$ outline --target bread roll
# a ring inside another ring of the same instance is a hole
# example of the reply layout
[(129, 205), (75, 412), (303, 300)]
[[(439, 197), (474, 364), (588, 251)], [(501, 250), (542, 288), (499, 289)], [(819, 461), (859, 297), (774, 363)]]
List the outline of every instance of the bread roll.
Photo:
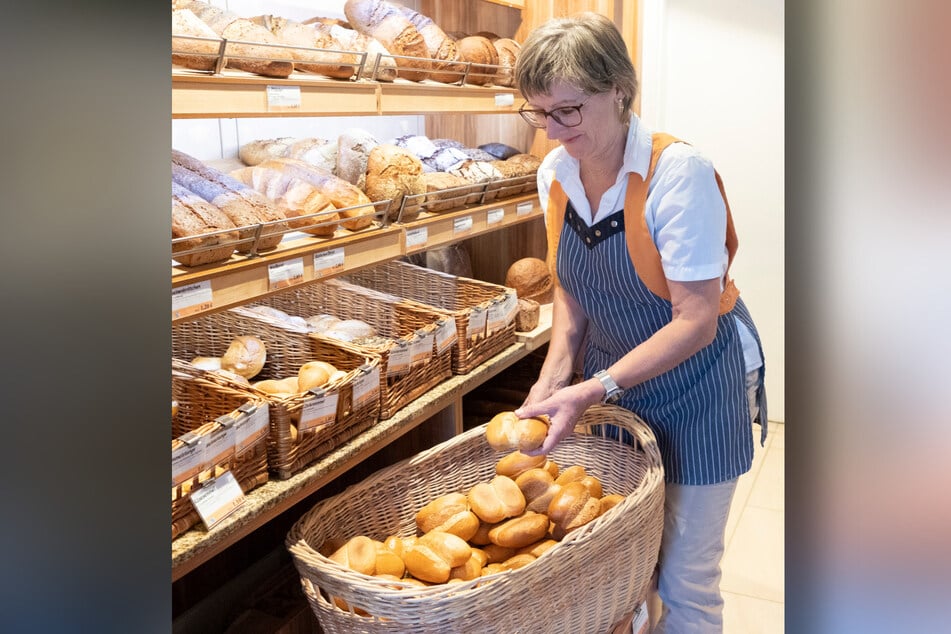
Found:
[(259, 381), (253, 384), (254, 388), (273, 396), (286, 397), (302, 393), (299, 388), (298, 377), (295, 376), (277, 380), (271, 379)]
[(303, 364), (300, 368), (298, 374), (298, 388), (302, 393), (314, 388), (323, 386), (329, 382), (331, 376), (337, 371), (335, 367), (326, 362), (320, 361), (314, 361)]
[(434, 499), (418, 511), (415, 518), (418, 530), (423, 533), (438, 531), (451, 533), (465, 540), (469, 539), (475, 534), (479, 527), (479, 519), (470, 509), (466, 496), (460, 493), (449, 493)]
[(202, 370), (214, 372), (221, 369), (221, 357), (196, 357), (191, 360), (190, 364)]
[(599, 503), (599, 516), (602, 515), (625, 500), (625, 496), (618, 494), (609, 494), (600, 498)]
[(579, 480), (588, 490), (592, 497), (600, 499), (603, 494), (603, 490), (602, 485), (599, 479), (591, 475), (586, 475)]
[(455, 42), (458, 49), (460, 58), (464, 61), (473, 62), (466, 78), (466, 83), (481, 85), (492, 84), (498, 71), (495, 67), (499, 62), (499, 55), (495, 47), (489, 39), (478, 35), (463, 37)]
[(507, 572), (508, 570), (503, 566), (501, 562), (491, 563), (484, 567), (482, 572), (482, 576), (486, 576), (502, 572)]
[(482, 569), (484, 565), (485, 557), (484, 552), (477, 554), (475, 549), (472, 549), (472, 553), (469, 559), (461, 566), (454, 567), (450, 570), (449, 581), (456, 580), (466, 581), (480, 577), (482, 573)]
[(397, 59), (399, 77), (413, 81), (422, 81), (426, 77), (431, 65), (425, 41), (420, 33), (396, 6), (384, 0), (347, 0), (344, 6), (344, 12), (350, 25), (356, 30), (380, 41), (392, 55), (411, 57), (419, 59)]
[(535, 300), (541, 304), (551, 303), (553, 295), (553, 283), (551, 273), (546, 263), (541, 259), (527, 256), (512, 263), (506, 273), (504, 286), (515, 289), (518, 297)]
[(555, 480), (557, 484), (564, 485), (581, 480), (588, 475), (584, 467), (580, 465), (573, 465), (566, 468), (559, 474)]
[(341, 321), (340, 319), (333, 315), (325, 314), (320, 314), (307, 317), (305, 320), (313, 332), (319, 333), (332, 328), (333, 326)]
[[(221, 38), (206, 24), (191, 11), (187, 9), (172, 10), (172, 63), (186, 68), (198, 70), (214, 70), (217, 64)], [(187, 37), (209, 38), (216, 41), (185, 39)]]
[(214, 373), (242, 386), (249, 387), (250, 383), (246, 378), (235, 373), (222, 369), (213, 370)]
[(392, 144), (379, 144), (371, 150), (368, 158), (366, 177), (366, 194), (373, 201), (391, 200), (386, 215), (392, 220), (410, 221), (418, 215), (423, 197), (409, 199), (404, 202), (405, 196), (419, 196), (426, 193), (425, 183), (422, 177), (423, 169), (421, 161), (409, 151)]
[(497, 475), (504, 475), (513, 479), (517, 478), (520, 474), (529, 469), (544, 465), (547, 459), (546, 455), (533, 456), (529, 456), (518, 451), (515, 451), (501, 458), (496, 465), (496, 471)]
[(542, 539), (547, 535), (549, 528), (549, 517), (543, 514), (530, 511), (526, 511), (523, 515), (503, 522), (490, 531), (489, 536), (493, 544), (504, 547), (515, 549), (523, 548)]
[(529, 554), (536, 558), (540, 557), (554, 546), (559, 543), (557, 540), (546, 538), (522, 548), (517, 551), (515, 555), (524, 554)]
[(497, 451), (510, 451), (515, 449), (525, 452), (536, 449), (541, 446), (547, 436), (548, 424), (544, 418), (520, 418), (510, 411), (506, 411), (495, 415), (489, 422), (486, 428), (486, 439), (489, 445)]
[(492, 543), (488, 536), (489, 531), (497, 525), (496, 523), (490, 523), (481, 521), (477, 531), (467, 540), (472, 544), (479, 546), (483, 546)]
[(392, 575), (401, 578), (405, 571), (405, 567), (401, 558), (382, 543), (365, 536), (357, 536), (352, 538), (329, 556), (330, 559), (355, 571), (368, 575)]
[(556, 484), (551, 474), (543, 468), (534, 468), (526, 471), (517, 477), (516, 483), (522, 492), (526, 500), (526, 509), (532, 511), (540, 513), (547, 513), (548, 506), (557, 492), (561, 489), (561, 485)]
[[(171, 235), (173, 239), (195, 236), (194, 240), (189, 240), (173, 245), (172, 257), (184, 266), (195, 266), (223, 262), (229, 260), (235, 249), (234, 243), (239, 237), (238, 231), (234, 231), (210, 236), (205, 234), (236, 228), (234, 224), (222, 210), (177, 183), (172, 182), (172, 212)], [(196, 253), (185, 255), (177, 255), (179, 252), (196, 248), (208, 249)], [(233, 243), (227, 246), (211, 247), (227, 242)]]
[(569, 532), (584, 525), (598, 517), (600, 510), (600, 503), (598, 499), (592, 496), (583, 483), (578, 480), (562, 486), (549, 505), (548, 516), (554, 526), (552, 533), (553, 538), (560, 540)]
[(490, 543), (482, 547), (481, 550), (487, 555), (487, 565), (500, 563), (515, 555), (516, 549), (511, 547), (501, 546), (490, 542)]
[(514, 570), (534, 562), (537, 558), (535, 556), (529, 553), (520, 553), (522, 554), (517, 554), (501, 563), (503, 569), (510, 570)]
[(235, 373), (248, 379), (253, 378), (262, 370), (267, 358), (265, 343), (255, 336), (243, 335), (235, 338), (230, 344), (221, 361), (221, 368)]
[(508, 518), (521, 514), (525, 509), (526, 501), (520, 489), (510, 477), (497, 475), (489, 482), (479, 482), (471, 488), (467, 497), (470, 508), (483, 522), (496, 523)]
[(403, 558), (407, 570), (416, 578), (435, 583), (444, 583), (449, 579), (452, 569), (465, 564), (472, 557), (472, 549), (464, 540), (455, 535), (438, 531), (432, 531), (420, 537), (413, 546), (408, 549)]

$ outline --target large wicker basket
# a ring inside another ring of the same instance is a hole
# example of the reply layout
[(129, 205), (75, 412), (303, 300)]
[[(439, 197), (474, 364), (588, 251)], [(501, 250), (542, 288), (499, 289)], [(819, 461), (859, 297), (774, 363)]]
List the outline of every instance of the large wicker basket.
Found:
[[(606, 492), (622, 493), (628, 497), (609, 513), (568, 534), (561, 542), (528, 566), (456, 584), (395, 589), (394, 583), (352, 572), (316, 552), (325, 539), (364, 535), (381, 540), (390, 535), (416, 535), (415, 512), (425, 504), (444, 493), (465, 492), (476, 483), (491, 480), (499, 456), (484, 440), (484, 424), (414, 457), (387, 468), (315, 506), (294, 525), (285, 540), (302, 578), (302, 587), (325, 633), (527, 633), (602, 634), (644, 599), (657, 559), (663, 525), (664, 478), (660, 455), (654, 437), (646, 425), (627, 410), (607, 405), (589, 408), (577, 433), (560, 443), (550, 457), (561, 465), (580, 464), (600, 479)], [(636, 448), (598, 434), (598, 424), (613, 423), (631, 432), (636, 440)], [(342, 610), (327, 600), (328, 595), (343, 599), (351, 610)], [(361, 608), (373, 616), (358, 616), (353, 607)]]
[[(262, 300), (254, 305), (264, 305), (279, 309), (293, 316), (304, 317), (320, 314), (330, 314), (342, 319), (359, 319), (373, 326), (377, 333), (390, 341), (377, 345), (352, 343), (353, 347), (380, 358), (380, 419), (390, 418), (400, 409), (451, 376), (451, 349), (438, 350), (436, 346), (442, 315), (431, 308), (403, 300), (398, 297), (335, 279), (290, 289)], [(404, 366), (396, 364), (398, 349), (409, 350), (421, 342), (427, 348), (421, 357)], [(244, 308), (237, 308), (236, 312), (259, 319), (266, 319)], [(318, 341), (331, 341), (319, 334), (310, 334), (311, 338)]]
[(172, 438), (173, 448), (185, 437), (206, 437), (222, 428), (220, 419), (242, 426), (250, 423), (250, 414), (258, 407), (263, 408), (264, 433), (244, 433), (251, 429), (243, 428), (240, 434), (241, 443), (228, 458), (201, 471), (172, 487), (171, 534), (174, 539), (198, 523), (200, 518), (191, 500), (191, 493), (210, 478), (217, 477), (230, 470), (245, 493), (268, 481), (267, 449), (267, 403), (262, 399), (207, 379), (204, 372), (188, 364), (172, 359), (172, 399), (178, 403), (177, 413), (172, 417)]
[[(452, 371), (457, 374), (464, 374), (509, 346), (515, 343), (515, 317), (517, 306), (514, 290), (479, 280), (461, 277), (398, 261), (391, 261), (347, 275), (347, 279), (361, 285), (395, 295), (426, 306), (455, 320), (457, 335), (456, 344), (452, 349)], [(474, 327), (474, 316), (481, 312), (480, 327)]]
[(325, 361), (346, 372), (345, 376), (328, 384), (324, 389), (324, 399), (337, 399), (336, 410), (332, 421), (300, 431), (300, 422), (306, 406), (315, 396), (307, 393), (283, 398), (245, 387), (211, 372), (205, 373), (207, 379), (268, 401), (270, 412), (270, 427), (267, 446), (268, 467), (278, 478), (287, 479), (314, 461), (371, 427), (379, 418), (379, 358), (342, 342), (314, 339), (304, 334), (295, 333), (265, 321), (253, 320), (231, 311), (224, 311), (175, 325), (172, 329), (173, 358), (189, 360), (197, 356), (222, 356), (236, 335), (255, 335), (264, 341), (267, 351), (267, 360), (261, 372), (253, 380), (278, 379), (295, 376), (303, 363), (318, 360)]

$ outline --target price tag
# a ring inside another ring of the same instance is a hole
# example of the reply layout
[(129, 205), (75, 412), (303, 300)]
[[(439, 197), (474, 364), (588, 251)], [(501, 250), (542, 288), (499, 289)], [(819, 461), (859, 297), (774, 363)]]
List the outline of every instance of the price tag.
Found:
[(304, 267), (303, 258), (296, 258), (296, 259), (273, 263), (268, 265), (268, 271), (269, 291), (278, 290), (302, 283), (304, 280)]
[(412, 359), (412, 364), (415, 365), (423, 362), (427, 362), (431, 359), (433, 354), (434, 338), (433, 334), (427, 334), (417, 333), (417, 338), (413, 340), (410, 346)]
[(435, 335), (435, 342), (437, 353), (441, 354), (447, 349), (452, 347), (457, 342), (457, 334), (456, 323), (454, 319), (450, 318), (439, 322)]
[(504, 208), (499, 208), (487, 211), (487, 223), (489, 226), (500, 223), (504, 218)]
[(487, 317), (486, 312), (483, 308), (479, 307), (471, 309), (469, 316), (467, 328), (465, 335), (467, 339), (469, 339), (484, 334), (485, 330)]
[(406, 246), (408, 248), (424, 246), (428, 243), (428, 227), (418, 227), (409, 229), (405, 232)]
[(242, 412), (238, 417), (234, 426), (235, 434), (235, 452), (238, 456), (250, 449), (267, 435), (269, 424), (269, 409), (267, 405), (254, 406), (249, 403), (239, 408)]
[(514, 105), (514, 93), (499, 93), (494, 96), (495, 102), (496, 107), (510, 107)]
[(453, 220), (453, 235), (456, 235), (466, 233), (472, 230), (473, 224), (472, 216), (464, 216)]
[(183, 443), (181, 446), (172, 450), (172, 488), (193, 478), (200, 472), (202, 465), (204, 453), (203, 443), (199, 439), (196, 441)]
[(219, 427), (206, 436), (205, 442), (204, 461), (204, 468), (210, 469), (217, 465), (223, 465), (228, 463), (235, 455), (235, 435), (233, 425), (229, 425)]
[(314, 396), (304, 402), (298, 429), (302, 431), (319, 428), (334, 423), (336, 419), (337, 407), (339, 399), (339, 395), (336, 391), (332, 393), (327, 393), (320, 389)]
[(531, 201), (528, 201), (517, 204), (516, 209), (516, 213), (517, 217), (521, 217), (527, 215), (531, 213), (534, 207), (534, 203)]
[(211, 280), (207, 280), (177, 288), (172, 290), (172, 319), (179, 319), (212, 309), (213, 303)]
[(345, 251), (343, 247), (329, 250), (314, 255), (314, 263), (315, 277), (320, 278), (335, 274), (343, 271), (345, 260)]
[(241, 506), (244, 501), (244, 494), (231, 471), (227, 471), (220, 476), (209, 480), (199, 489), (192, 492), (191, 500), (208, 531)]
[(491, 334), (505, 327), (505, 315), (503, 303), (498, 300), (493, 300), (487, 311), (487, 324), (486, 326), (487, 334)]
[(518, 299), (516, 293), (512, 292), (507, 292), (503, 301), (503, 306), (504, 320), (506, 325), (514, 321), (518, 312)]
[(300, 86), (286, 86), (266, 85), (267, 107), (268, 112), (286, 112), (299, 111), (301, 107), (301, 93)]
[(407, 342), (400, 340), (389, 352), (387, 368), (387, 377), (397, 376), (408, 373), (412, 362), (412, 352), (410, 347)]
[(379, 367), (373, 367), (363, 366), (359, 375), (354, 379), (353, 386), (353, 408), (356, 409), (364, 406), (379, 398), (380, 382), (380, 372)]

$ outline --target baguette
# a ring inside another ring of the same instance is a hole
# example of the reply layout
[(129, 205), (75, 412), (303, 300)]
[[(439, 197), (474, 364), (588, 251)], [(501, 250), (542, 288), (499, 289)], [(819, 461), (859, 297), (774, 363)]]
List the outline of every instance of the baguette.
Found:
[(201, 247), (208, 247), (225, 242), (237, 241), (239, 235), (237, 231), (211, 236), (201, 236), (201, 234), (214, 232), (235, 227), (234, 223), (218, 208), (177, 183), (172, 182), (172, 239), (190, 236), (199, 236), (192, 240), (174, 245), (172, 255), (182, 266), (195, 266), (228, 261), (235, 249), (233, 244), (192, 254), (175, 257), (175, 252)]
[(422, 36), (416, 28), (399, 10), (396, 6), (384, 0), (347, 0), (344, 6), (344, 12), (350, 24), (358, 31), (379, 40), (393, 55), (411, 57), (416, 59), (397, 59), (398, 76), (413, 81), (423, 81), (431, 68), (427, 46)]

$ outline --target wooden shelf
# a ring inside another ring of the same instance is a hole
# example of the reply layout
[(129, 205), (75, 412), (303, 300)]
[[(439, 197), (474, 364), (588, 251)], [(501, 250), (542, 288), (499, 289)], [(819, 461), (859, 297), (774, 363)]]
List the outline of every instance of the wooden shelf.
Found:
[(489, 3), (520, 9), (525, 9), (525, 0), (485, 0)]
[(485, 114), (502, 113), (516, 113), (522, 102), (516, 90), (512, 88), (489, 86), (456, 86), (427, 81), (417, 83), (397, 80), (391, 84), (381, 84), (380, 114), (395, 115), (449, 113)]

